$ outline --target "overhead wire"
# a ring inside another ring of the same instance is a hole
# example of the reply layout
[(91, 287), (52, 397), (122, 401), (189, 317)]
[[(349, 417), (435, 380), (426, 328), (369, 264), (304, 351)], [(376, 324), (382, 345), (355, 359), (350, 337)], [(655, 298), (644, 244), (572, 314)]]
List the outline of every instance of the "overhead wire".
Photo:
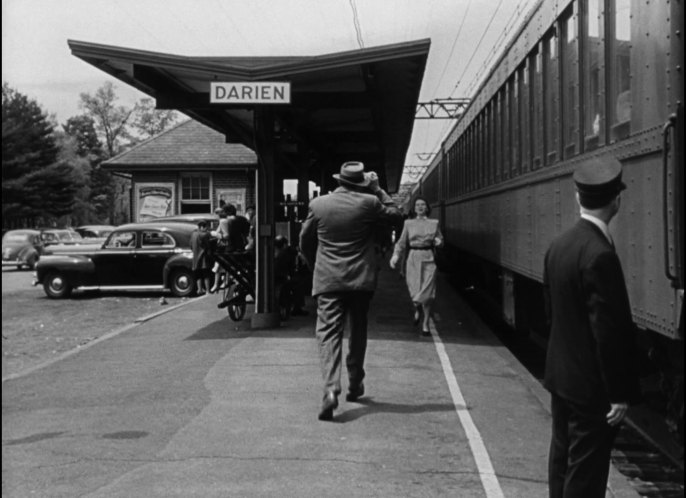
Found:
[(489, 21), (484, 30), (480, 39), (462, 73), (458, 79), (456, 84), (450, 94), (451, 98), (459, 86), (466, 72), (477, 53), (479, 48), (492, 24), (504, 0), (500, 0)]
[(501, 49), (506, 43), (511, 32), (514, 28), (516, 23), (524, 12), (523, 5), (528, 0), (520, 0), (514, 10), (510, 18), (507, 22), (504, 29), (494, 43), (490, 53), (481, 66), (467, 88), (467, 94), (470, 95), (474, 87), (478, 82), (483, 73), (481, 72), (488, 69), (494, 58), (495, 58), (501, 53)]
[(471, 0), (469, 0), (457, 32), (452, 45), (448, 58), (443, 66), (443, 70), (439, 78), (434, 91), (433, 94), (436, 95), (438, 91), (438, 89), (452, 58), (456, 45), (461, 33), (471, 5)]
[(356, 33), (357, 41), (360, 48), (364, 48), (364, 43), (362, 35), (361, 30), (357, 8), (354, 0), (349, 0), (350, 5), (353, 13), (353, 22)]
[[(450, 93), (451, 98), (459, 86), (466, 72), (478, 51), (479, 48), (490, 28), (504, 0), (500, 0), (484, 30), (479, 41), (474, 49), (470, 58), (464, 68), (453, 89)], [(437, 136), (438, 137), (436, 142), (432, 149), (438, 151), (440, 144), (444, 141), (448, 127), (454, 124), (451, 120), (443, 124), (443, 126), (440, 132)], [(431, 157), (435, 156), (439, 152), (434, 152)], [(417, 154), (418, 158), (419, 154)]]

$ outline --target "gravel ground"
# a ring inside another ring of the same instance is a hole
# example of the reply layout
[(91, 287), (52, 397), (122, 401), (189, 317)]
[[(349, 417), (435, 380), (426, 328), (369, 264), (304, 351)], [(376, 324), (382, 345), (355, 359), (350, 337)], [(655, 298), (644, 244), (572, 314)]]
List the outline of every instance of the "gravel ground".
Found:
[[(55, 300), (47, 298), (40, 287), (22, 288), (8, 292), (3, 288), (2, 299), (2, 377), (20, 372), (51, 359), (69, 350), (81, 347), (94, 339), (132, 323), (137, 319), (160, 311), (166, 307), (173, 306), (187, 300), (158, 292), (139, 293), (107, 292), (77, 292), (68, 300)], [(167, 304), (159, 303), (163, 295)], [(3, 287), (5, 287), (5, 272), (3, 272)]]

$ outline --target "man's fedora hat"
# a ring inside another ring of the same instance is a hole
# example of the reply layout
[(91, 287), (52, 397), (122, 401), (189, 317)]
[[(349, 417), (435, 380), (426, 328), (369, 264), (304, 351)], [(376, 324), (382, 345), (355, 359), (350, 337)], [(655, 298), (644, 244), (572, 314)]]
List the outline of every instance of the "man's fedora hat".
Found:
[(370, 185), (370, 180), (364, 173), (364, 163), (357, 161), (350, 161), (344, 163), (341, 167), (340, 174), (333, 174), (333, 177), (340, 182), (360, 187), (366, 187)]
[(594, 157), (584, 163), (575, 170), (573, 177), (577, 190), (582, 197), (601, 198), (614, 197), (627, 187), (622, 180), (622, 165), (616, 158), (612, 156), (602, 158)]

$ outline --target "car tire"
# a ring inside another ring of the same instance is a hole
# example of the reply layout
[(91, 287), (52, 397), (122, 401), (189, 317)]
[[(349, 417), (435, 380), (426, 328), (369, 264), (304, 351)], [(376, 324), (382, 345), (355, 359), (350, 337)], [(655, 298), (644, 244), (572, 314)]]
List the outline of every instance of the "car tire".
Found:
[(44, 278), (43, 287), (47, 296), (53, 299), (60, 299), (69, 297), (72, 291), (72, 287), (61, 273), (55, 272), (49, 274)]
[(184, 268), (180, 268), (173, 271), (169, 282), (169, 286), (173, 295), (177, 297), (188, 297), (195, 291), (195, 283), (193, 274), (191, 270)]

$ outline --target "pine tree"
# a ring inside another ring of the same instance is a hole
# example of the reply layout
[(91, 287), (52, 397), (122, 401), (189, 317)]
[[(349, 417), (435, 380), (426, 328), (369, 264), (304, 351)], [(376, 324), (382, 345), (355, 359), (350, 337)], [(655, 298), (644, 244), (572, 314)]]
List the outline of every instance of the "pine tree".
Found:
[(37, 103), (10, 87), (7, 83), (3, 83), (2, 90), (2, 192), (3, 224), (18, 224), (20, 219), (24, 219), (23, 224), (35, 223), (36, 218), (46, 216), (61, 216), (70, 213), (74, 203), (74, 196), (79, 187), (79, 180), (72, 165), (67, 161), (60, 161), (58, 157), (59, 149), (54, 136), (54, 126)]

